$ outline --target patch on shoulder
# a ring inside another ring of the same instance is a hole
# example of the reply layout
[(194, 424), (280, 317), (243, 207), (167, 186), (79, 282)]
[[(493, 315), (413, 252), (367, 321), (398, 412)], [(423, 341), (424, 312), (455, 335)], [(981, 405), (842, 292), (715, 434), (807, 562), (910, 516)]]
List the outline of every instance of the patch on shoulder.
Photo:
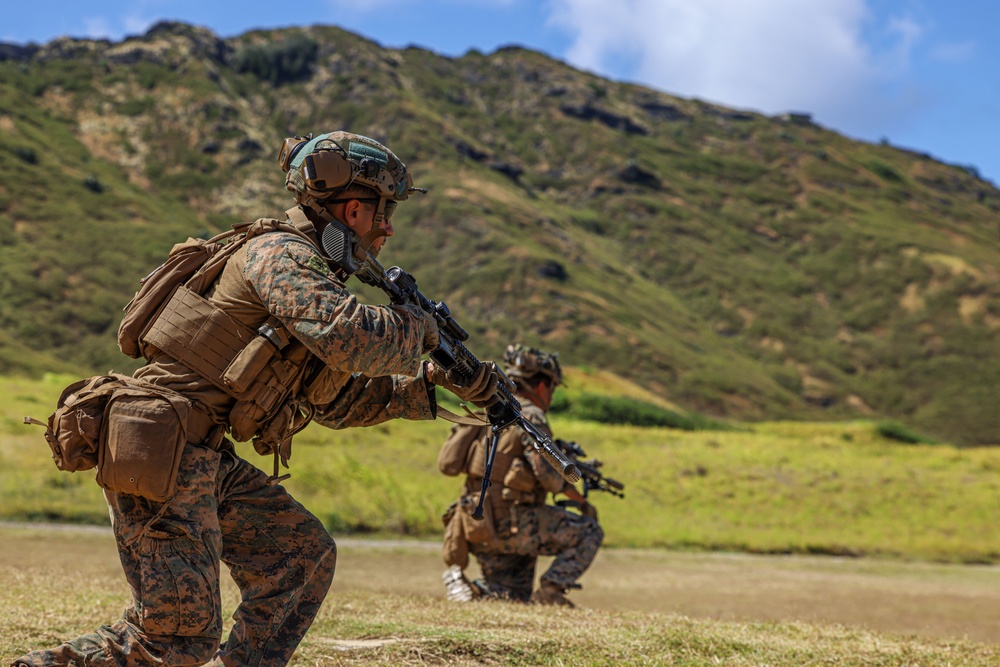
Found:
[(326, 277), (333, 278), (333, 272), (328, 263), (318, 255), (312, 255), (308, 260), (307, 265), (309, 268)]

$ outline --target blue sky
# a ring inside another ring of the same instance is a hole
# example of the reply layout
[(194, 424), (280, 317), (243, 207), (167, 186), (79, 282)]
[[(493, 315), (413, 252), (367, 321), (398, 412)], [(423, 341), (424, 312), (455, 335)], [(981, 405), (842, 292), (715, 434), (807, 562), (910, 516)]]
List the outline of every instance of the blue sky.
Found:
[(1000, 20), (1000, 4), (994, 0), (353, 0), (303, 0), (290, 4), (259, 0), (232, 3), (207, 0), (54, 0), (38, 5), (7, 3), (0, 26), (0, 41), (44, 43), (58, 36), (121, 38), (143, 32), (159, 19), (172, 19), (202, 25), (225, 37), (255, 28), (333, 23), (390, 47), (421, 46), (452, 57), (474, 48), (486, 53), (511, 43), (531, 48), (612, 79), (636, 82), (677, 95), (770, 114), (792, 111), (810, 112), (819, 124), (860, 140), (879, 141), (928, 153), (946, 162), (976, 167), (985, 179), (1000, 184), (1000, 41), (994, 36)]

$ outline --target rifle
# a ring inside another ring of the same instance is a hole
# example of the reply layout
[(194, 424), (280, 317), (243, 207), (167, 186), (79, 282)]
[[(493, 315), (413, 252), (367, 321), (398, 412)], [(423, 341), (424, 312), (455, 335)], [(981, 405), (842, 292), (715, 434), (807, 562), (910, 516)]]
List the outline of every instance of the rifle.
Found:
[(587, 497), (589, 490), (603, 491), (624, 499), (624, 484), (614, 479), (604, 476), (599, 469), (604, 465), (601, 461), (595, 458), (587, 460), (580, 460), (587, 456), (579, 443), (559, 439), (555, 439), (555, 444), (580, 470), (584, 485), (583, 497)]
[[(453, 373), (463, 380), (471, 381), (479, 371), (482, 364), (463, 344), (470, 336), (457, 322), (444, 302), (430, 300), (421, 293), (413, 276), (397, 266), (385, 269), (369, 254), (355, 275), (363, 282), (384, 291), (394, 305), (414, 305), (433, 315), (438, 325), (439, 345), (428, 355), (440, 368)], [(479, 502), (472, 516), (479, 521), (484, 517), (484, 506), (500, 434), (505, 429), (516, 424), (530, 437), (539, 453), (571, 484), (580, 480), (581, 474), (578, 466), (561, 451), (545, 433), (522, 416), (520, 403), (509, 391), (506, 378), (498, 368), (500, 376), (495, 396), (498, 400), (487, 408), (487, 418), (491, 427), (490, 442), (486, 452), (485, 472)]]

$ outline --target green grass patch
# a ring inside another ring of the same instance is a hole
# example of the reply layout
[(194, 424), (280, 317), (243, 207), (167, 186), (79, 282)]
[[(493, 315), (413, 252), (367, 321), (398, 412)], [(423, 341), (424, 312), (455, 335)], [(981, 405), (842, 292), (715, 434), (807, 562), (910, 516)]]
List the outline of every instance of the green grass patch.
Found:
[[(596, 495), (608, 546), (773, 553), (831, 554), (974, 563), (1000, 563), (1000, 537), (995, 530), (995, 500), (1000, 492), (1000, 448), (958, 448), (945, 444), (904, 444), (882, 434), (874, 421), (837, 423), (767, 422), (753, 424), (753, 430), (700, 430), (612, 425), (556, 414), (551, 420), (555, 436), (578, 442), (588, 453), (604, 462), (603, 472), (625, 484), (625, 499)], [(440, 514), (460, 493), (463, 479), (441, 476), (436, 467), (437, 450), (448, 432), (448, 423), (396, 421), (370, 428), (332, 431), (313, 425), (296, 438), (287, 488), (334, 532), (436, 537), (441, 534)], [(42, 381), (0, 378), (0, 470), (0, 519), (107, 524), (107, 511), (92, 472), (62, 473), (54, 467), (40, 427), (22, 425), (24, 415), (46, 420), (62, 387), (74, 378), (55, 375)], [(257, 456), (249, 445), (239, 444), (238, 452), (267, 471), (272, 461)]]

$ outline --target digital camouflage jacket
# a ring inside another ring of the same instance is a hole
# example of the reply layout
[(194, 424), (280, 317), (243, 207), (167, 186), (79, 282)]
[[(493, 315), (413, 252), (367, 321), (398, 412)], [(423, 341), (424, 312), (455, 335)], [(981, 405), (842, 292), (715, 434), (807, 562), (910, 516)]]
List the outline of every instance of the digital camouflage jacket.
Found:
[[(367, 426), (396, 418), (433, 419), (436, 411), (433, 386), (424, 379), (421, 358), (425, 324), (423, 317), (406, 306), (377, 306), (362, 304), (347, 290), (341, 277), (330, 267), (314, 246), (291, 233), (275, 232), (254, 237), (234, 254), (206, 298), (235, 320), (254, 330), (274, 315), (316, 361), (301, 393), (315, 410), (313, 420), (332, 428)], [(136, 377), (179, 391), (209, 412), (217, 423), (225, 424), (235, 399), (208, 380), (162, 352), (136, 373)]]

